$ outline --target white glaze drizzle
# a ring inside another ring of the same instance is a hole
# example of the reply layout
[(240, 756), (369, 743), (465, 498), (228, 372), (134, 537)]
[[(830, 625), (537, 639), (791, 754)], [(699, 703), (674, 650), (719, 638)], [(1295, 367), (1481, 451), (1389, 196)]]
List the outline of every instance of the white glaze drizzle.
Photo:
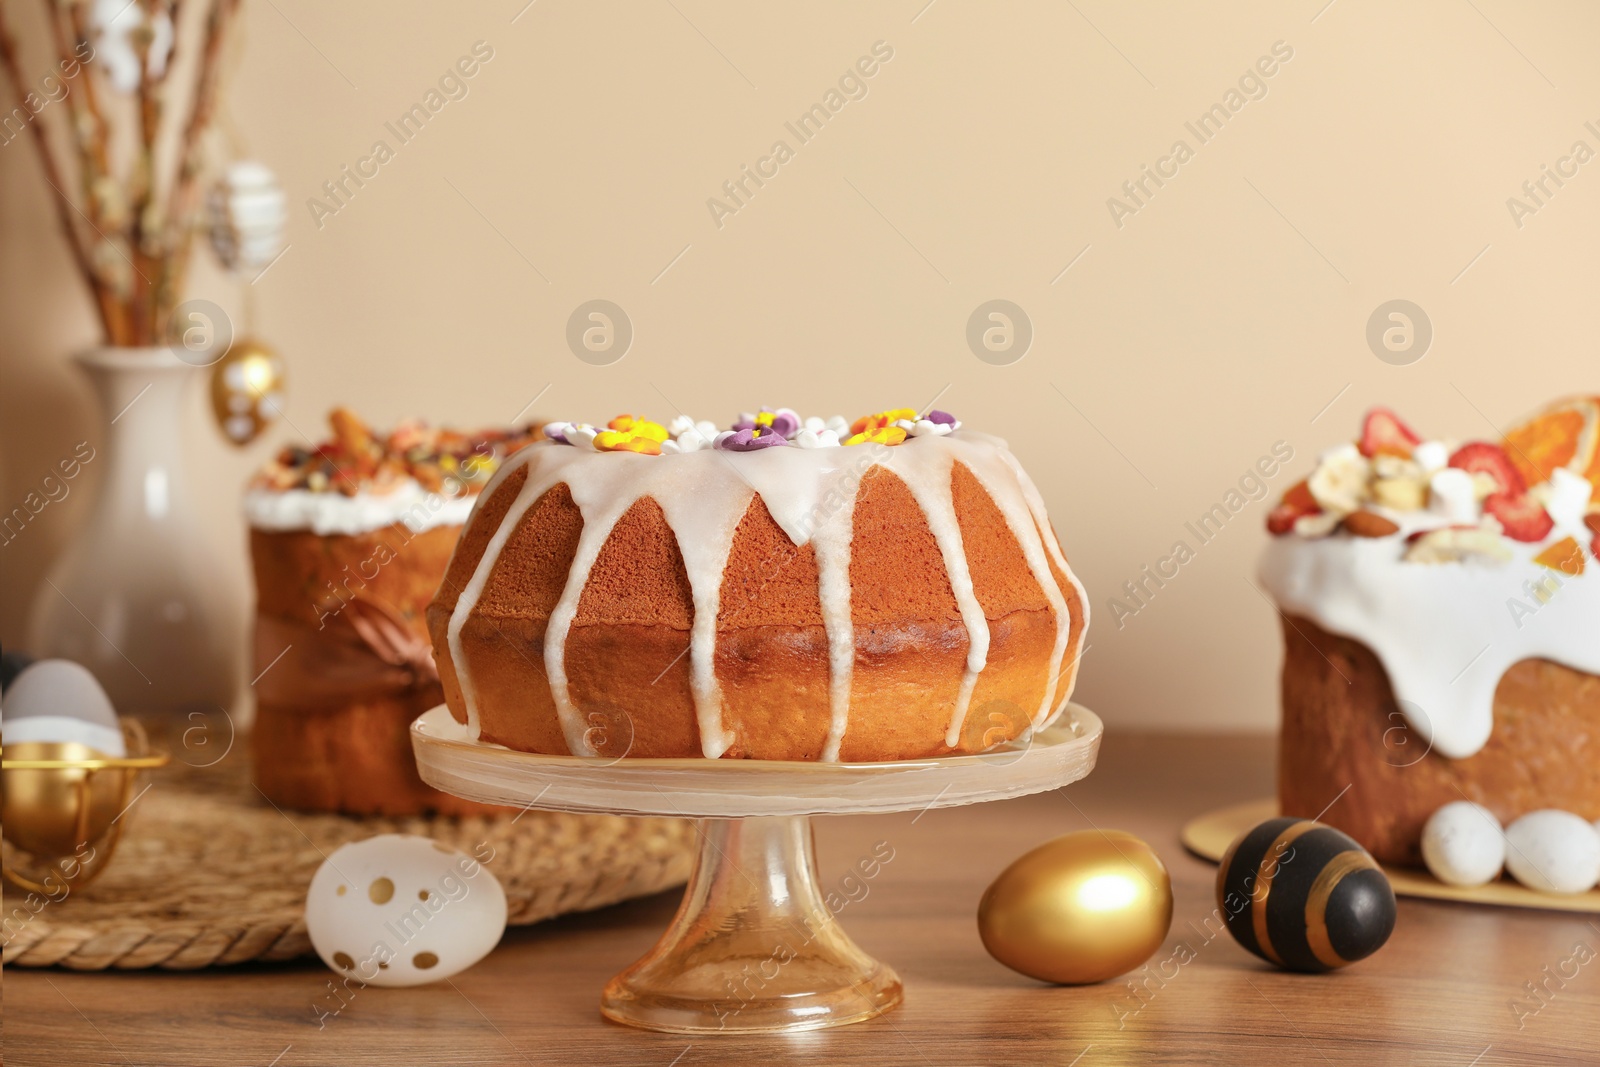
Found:
[(969, 636), (969, 645), (963, 677), (946, 735), (946, 744), (953, 748), (959, 741), (979, 674), (986, 665), (991, 635), (986, 614), (977, 599), (954, 507), (952, 481), (955, 455), (951, 451), (940, 463), (897, 465), (896, 472), (908, 487), (922, 510), (941, 553), (961, 618)]
[[(561, 468), (559, 464), (543, 481), (534, 478), (531, 470), (500, 525), (492, 534), (468, 582), (459, 595), (447, 627), (447, 644), (467, 715), (467, 726), (475, 738), (480, 728), (475, 691), (461, 639), (462, 628), (481, 597), (486, 582), (507, 541), (528, 509), (542, 493), (558, 482)], [(449, 567), (453, 567), (456, 553), (460, 551), (466, 532), (477, 519), (484, 503), (513, 471), (530, 465), (535, 452), (531, 447), (522, 450), (492, 476), (473, 508), (462, 536), (453, 550)]]
[[(1013, 454), (1003, 447), (999, 453), (1002, 459), (1012, 470), (1033, 517), (1034, 527), (1056, 565), (1074, 589), (1083, 618), (1083, 634), (1087, 633), (1091, 609), (1086, 591), (1070, 566), (1054, 534), (1041, 493)], [(1064, 711), (1074, 688), (1078, 664), (1082, 654), (1082, 643), (1067, 667), (1054, 666), (1052, 685), (1060, 695), (1055, 707), (1037, 728), (1047, 727)], [(1064, 609), (1057, 614), (1058, 629), (1055, 664), (1059, 665), (1065, 655), (1070, 636), (1070, 619)], [(1050, 592), (1057, 589), (1046, 567), (1045, 578), (1040, 580)], [(1059, 685), (1062, 677), (1066, 678), (1065, 686)], [(1053, 693), (1045, 696), (1048, 704)]]
[[(1058, 668), (1068, 647), (1071, 620), (1067, 604), (1050, 570), (1045, 543), (1034, 506), (1029, 499), (1030, 492), (1038, 494), (1002, 441), (979, 434), (962, 434), (967, 440), (951, 440), (957, 447), (956, 457), (970, 469), (992, 498), (1022, 550), (1032, 574), (1046, 597), (1056, 623), (1056, 637), (1043, 698), (1031, 724), (1034, 730), (1043, 729), (1065, 705), (1065, 699), (1058, 708), (1054, 699), (1063, 672)], [(1086, 599), (1078, 586), (1080, 604), (1086, 604)], [(1065, 562), (1057, 549), (1058, 566)], [(1063, 573), (1072, 576), (1070, 568), (1062, 566)], [(1013, 491), (996, 491), (1003, 486)]]
[[(1600, 673), (1600, 577), (1592, 564), (1582, 576), (1565, 576), (1531, 561), (1544, 546), (1507, 542), (1514, 559), (1504, 564), (1475, 560), (1434, 564), (1405, 561), (1403, 537), (1365, 538), (1341, 535), (1317, 539), (1287, 536), (1273, 538), (1262, 558), (1260, 580), (1285, 613), (1306, 617), (1326, 631), (1360, 641), (1372, 650), (1383, 665), (1406, 720), (1441, 756), (1462, 759), (1479, 752), (1493, 733), (1493, 696), (1505, 671), (1523, 659), (1542, 657), (1588, 673)], [(1543, 605), (1529, 593), (1529, 582), (1553, 590)], [(1535, 611), (1512, 612), (1513, 601)]]
[(1067, 605), (1050, 572), (1047, 552), (1075, 587), (1085, 612), (1088, 602), (1053, 538), (1042, 537), (1043, 505), (1037, 491), (999, 439), (967, 431), (941, 437), (920, 438), (895, 447), (777, 448), (737, 456), (710, 450), (667, 457), (647, 457), (624, 452), (598, 453), (555, 444), (538, 444), (522, 450), (502, 468), (481, 495), (486, 500), (510, 472), (526, 464), (530, 474), (485, 549), (452, 614), (446, 635), (473, 736), (480, 730), (476, 697), (460, 636), (510, 536), (539, 497), (557, 484), (566, 483), (585, 522), (565, 586), (547, 626), (543, 656), (551, 690), (570, 752), (593, 755), (578, 710), (572, 705), (565, 668), (565, 645), (592, 567), (616, 523), (638, 499), (649, 495), (659, 503), (683, 556), (694, 608), (689, 643), (691, 686), (703, 755), (719, 758), (735, 739), (724, 730), (714, 658), (721, 585), (735, 531), (754, 494), (761, 496), (774, 521), (796, 546), (813, 546), (819, 574), (819, 603), (829, 647), (830, 724), (822, 759), (836, 761), (847, 727), (855, 651), (849, 576), (855, 500), (862, 476), (875, 464), (890, 469), (910, 487), (938, 543), (969, 640), (967, 661), (947, 741), (956, 744), (990, 641), (988, 622), (975, 596), (949, 488), (954, 462), (963, 462), (996, 503), (1052, 609), (1057, 631), (1051, 674), (1033, 727), (1045, 725), (1065, 704), (1073, 678), (1060, 688), (1057, 670), (1071, 635)]
[(277, 531), (308, 530), (319, 536), (360, 534), (402, 523), (415, 534), (444, 525), (461, 525), (473, 509), (477, 496), (465, 495), (448, 496), (428, 490), (410, 478), (381, 495), (364, 490), (348, 497), (335, 491), (314, 492), (304, 489), (249, 488), (243, 496), (243, 508), (247, 521), (256, 529)]

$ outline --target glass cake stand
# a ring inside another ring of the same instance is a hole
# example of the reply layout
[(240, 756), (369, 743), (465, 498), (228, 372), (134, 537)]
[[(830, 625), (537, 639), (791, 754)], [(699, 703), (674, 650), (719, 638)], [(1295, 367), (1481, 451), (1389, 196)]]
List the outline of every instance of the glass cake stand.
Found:
[(678, 912), (654, 949), (607, 983), (601, 998), (601, 1013), (612, 1021), (658, 1031), (692, 1033), (793, 1031), (849, 1024), (881, 1015), (901, 1003), (903, 989), (895, 971), (864, 953), (844, 932), (818, 882), (810, 816), (902, 812), (1009, 799), (1057, 788), (1090, 774), (1097, 757), (1103, 726), (1094, 713), (1073, 703), (1050, 729), (982, 754), (881, 763), (827, 763), (745, 760), (595, 758), (531, 754), (473, 740), (442, 705), (422, 715), (410, 730), (422, 780), (439, 789), (477, 802), (580, 813), (687, 817), (699, 820), (700, 848)]

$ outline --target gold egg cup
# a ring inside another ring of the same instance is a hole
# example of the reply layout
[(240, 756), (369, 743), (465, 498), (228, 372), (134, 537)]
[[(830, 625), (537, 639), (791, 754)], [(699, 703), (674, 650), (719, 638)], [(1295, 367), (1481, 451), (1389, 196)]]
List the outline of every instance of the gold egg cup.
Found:
[(903, 812), (1008, 799), (1061, 787), (1090, 773), (1097, 757), (1103, 725), (1091, 711), (1072, 704), (1059, 722), (1030, 739), (981, 754), (872, 764), (690, 759), (607, 759), (525, 753), (474, 740), (443, 705), (422, 715), (410, 730), (422, 780), (451, 794), (486, 803), (584, 813), (690, 817), (700, 824), (700, 846), (679, 911), (655, 947), (604, 986), (599, 1009), (608, 1020), (650, 1030), (690, 1034), (787, 1032), (843, 1025), (880, 1016), (902, 1003), (903, 987), (894, 970), (865, 953), (846, 934), (818, 880), (810, 818), (815, 815)]
[(151, 753), (145, 732), (137, 721), (125, 718), (120, 722), (129, 756), (111, 757), (77, 742), (21, 742), (0, 747), (0, 826), (3, 830), (4, 849), (0, 859), (0, 872), (8, 881), (25, 890), (56, 897), (86, 885), (104, 872), (119, 842), (140, 772), (165, 766), (170, 758), (164, 753)]

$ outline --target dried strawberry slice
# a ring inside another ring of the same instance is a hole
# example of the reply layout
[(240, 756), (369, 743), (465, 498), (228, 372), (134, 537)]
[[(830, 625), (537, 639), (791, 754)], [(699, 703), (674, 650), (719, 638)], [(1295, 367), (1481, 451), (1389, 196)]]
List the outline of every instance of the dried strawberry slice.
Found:
[(1484, 510), (1499, 520), (1507, 537), (1520, 542), (1538, 542), (1547, 538), (1554, 528), (1553, 520), (1542, 506), (1525, 492), (1515, 495), (1503, 492), (1490, 495), (1484, 502)]
[(1380, 454), (1388, 454), (1410, 459), (1416, 446), (1422, 439), (1408, 427), (1389, 408), (1377, 407), (1369, 411), (1365, 417), (1359, 449), (1363, 456), (1370, 458)]
[(1267, 524), (1268, 531), (1276, 536), (1285, 535), (1292, 531), (1297, 521), (1302, 517), (1320, 513), (1321, 509), (1309, 489), (1308, 480), (1302, 480), (1287, 491), (1282, 500), (1269, 514)]
[(1462, 446), (1449, 458), (1449, 466), (1465, 470), (1472, 474), (1485, 473), (1495, 480), (1500, 493), (1514, 497), (1522, 497), (1526, 492), (1526, 482), (1504, 450), (1499, 446), (1484, 442), (1473, 442)]

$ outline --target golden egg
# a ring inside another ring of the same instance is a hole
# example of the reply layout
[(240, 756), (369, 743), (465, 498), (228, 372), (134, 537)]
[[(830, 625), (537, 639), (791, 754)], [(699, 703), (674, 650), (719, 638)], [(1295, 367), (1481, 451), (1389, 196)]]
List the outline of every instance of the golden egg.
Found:
[[(8, 841), (38, 857), (71, 856), (81, 845), (98, 840), (109, 829), (124, 801), (121, 772), (92, 772), (80, 769), (34, 770), (7, 770), (0, 777), (0, 821)], [(5, 745), (6, 761), (43, 760), (94, 760), (104, 755), (77, 742), (19, 742)]]
[(1090, 830), (1062, 836), (1025, 854), (1003, 871), (985, 892), (978, 909), (978, 927), (984, 946), (998, 961), (1027, 976), (1060, 984), (1089, 984), (1124, 974), (1146, 961), (1164, 944), (1174, 911), (1170, 877), (1159, 857), (1145, 842), (1126, 832)]
[(214, 416), (227, 439), (235, 445), (242, 446), (255, 439), (278, 415), (282, 407), (285, 377), (282, 361), (271, 347), (254, 338), (240, 338), (232, 344), (226, 354), (211, 367), (211, 401)]

